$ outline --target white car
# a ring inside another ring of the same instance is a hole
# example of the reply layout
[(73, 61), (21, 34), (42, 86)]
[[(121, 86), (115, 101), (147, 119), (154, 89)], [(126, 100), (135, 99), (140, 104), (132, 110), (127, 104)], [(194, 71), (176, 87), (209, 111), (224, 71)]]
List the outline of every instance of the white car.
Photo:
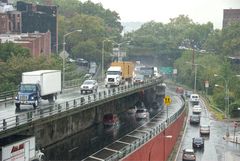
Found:
[(199, 104), (199, 95), (197, 94), (191, 94), (190, 97), (190, 101), (193, 105), (198, 104)]
[(198, 113), (198, 114), (202, 112), (202, 109), (200, 105), (194, 105), (192, 111), (194, 113)]
[(98, 84), (96, 80), (85, 80), (81, 86), (80, 88), (81, 94), (88, 92), (89, 92), (93, 93), (94, 91), (97, 92), (98, 86)]
[(210, 135), (210, 126), (208, 125), (200, 125), (200, 135)]
[(136, 118), (139, 119), (148, 119), (149, 117), (149, 113), (146, 108), (140, 108), (142, 109), (137, 109), (136, 114)]
[(128, 113), (131, 114), (135, 114), (137, 110), (137, 107), (136, 106), (132, 106), (134, 107), (130, 107), (128, 110)]

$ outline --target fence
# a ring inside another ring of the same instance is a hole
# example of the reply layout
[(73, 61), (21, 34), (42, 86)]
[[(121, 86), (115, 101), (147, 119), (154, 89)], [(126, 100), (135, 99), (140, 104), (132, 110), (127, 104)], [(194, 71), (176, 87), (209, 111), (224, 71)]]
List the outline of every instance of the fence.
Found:
[[(39, 119), (56, 115), (62, 112), (70, 110), (76, 108), (80, 108), (82, 111), (90, 107), (86, 106), (88, 104), (92, 103), (96, 105), (97, 103), (101, 103), (101, 101), (107, 99), (112, 98), (112, 99), (116, 98), (117, 95), (127, 92), (133, 92), (137, 89), (141, 88), (145, 88), (149, 86), (152, 86), (156, 84), (161, 83), (161, 79), (151, 79), (153, 80), (149, 80), (143, 84), (131, 84), (115, 88), (111, 88), (100, 92), (91, 94), (84, 97), (81, 97), (70, 100), (63, 103), (55, 104), (44, 107), (34, 110), (21, 114), (16, 114), (16, 115), (12, 117), (6, 118), (0, 120), (0, 131), (4, 131), (8, 129), (16, 127), (20, 125), (26, 124)], [(111, 97), (114, 96), (113, 98)]]

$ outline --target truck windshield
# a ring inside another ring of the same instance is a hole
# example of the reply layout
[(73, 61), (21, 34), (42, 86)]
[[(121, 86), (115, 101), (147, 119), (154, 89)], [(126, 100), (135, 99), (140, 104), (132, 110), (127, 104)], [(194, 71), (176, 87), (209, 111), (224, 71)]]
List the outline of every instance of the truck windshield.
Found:
[(20, 90), (22, 93), (26, 93), (35, 92), (36, 90), (36, 85), (32, 84), (21, 84), (20, 89)]
[(122, 73), (119, 71), (107, 71), (107, 75), (120, 75)]

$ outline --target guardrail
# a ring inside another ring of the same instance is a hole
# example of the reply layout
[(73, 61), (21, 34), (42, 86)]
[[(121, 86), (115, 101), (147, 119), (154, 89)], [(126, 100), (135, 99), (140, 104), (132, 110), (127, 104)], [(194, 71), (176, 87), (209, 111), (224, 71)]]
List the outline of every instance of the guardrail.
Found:
[(8, 91), (0, 93), (0, 102), (4, 102), (14, 100), (15, 96), (17, 92), (16, 90), (11, 90), (13, 91)]
[[(7, 101), (12, 101), (14, 100), (17, 93), (17, 90), (11, 90), (13, 91), (8, 91), (0, 93), (0, 103), (9, 102)], [(65, 81), (64, 85), (64, 89), (75, 88), (73, 87), (78, 87), (82, 84), (85, 79), (75, 79), (73, 80)], [(6, 107), (6, 104), (5, 105)]]
[[(185, 109), (185, 105), (184, 100), (182, 100), (182, 104), (180, 109), (175, 113), (169, 117), (170, 118), (164, 120), (160, 123), (159, 124), (154, 121), (152, 121), (156, 116), (154, 117), (148, 122), (146, 124), (151, 123), (153, 123), (151, 128), (144, 130), (145, 132), (140, 135), (137, 136), (137, 140), (136, 138), (135, 141), (132, 142), (127, 144), (125, 143), (126, 145), (121, 147), (121, 149), (114, 152), (115, 153), (109, 153), (108, 157), (106, 154), (105, 158), (98, 158), (96, 159), (107, 161), (111, 161), (120, 160), (124, 158), (126, 156), (130, 154), (153, 138), (158, 135), (162, 132), (169, 126), (173, 123), (181, 116)], [(121, 142), (121, 138), (111, 144), (97, 152), (86, 158), (83, 161), (91, 160), (91, 158), (97, 158), (94, 156), (99, 156), (101, 155), (97, 155), (103, 150), (109, 150), (109, 147), (113, 144)], [(145, 126), (145, 124), (136, 129), (123, 137), (132, 135), (130, 134), (132, 133), (136, 130), (137, 132), (138, 130), (142, 131), (141, 128)], [(110, 149), (111, 152), (115, 150), (113, 150)]]
[(94, 104), (103, 100), (122, 93), (127, 92), (133, 91), (139, 88), (142, 88), (159, 83), (161, 83), (161, 79), (152, 79), (143, 84), (134, 84), (136, 85), (131, 84), (115, 88), (111, 88), (105, 91), (87, 95), (85, 97), (81, 97), (70, 100), (63, 103), (56, 104), (50, 105), (46, 107), (30, 111), (22, 114), (18, 114), (12, 117), (7, 118), (0, 120), (0, 131), (4, 131), (30, 122), (43, 118), (52, 116), (60, 113), (66, 111), (76, 108), (83, 110), (89, 108), (86, 105), (94, 102)]

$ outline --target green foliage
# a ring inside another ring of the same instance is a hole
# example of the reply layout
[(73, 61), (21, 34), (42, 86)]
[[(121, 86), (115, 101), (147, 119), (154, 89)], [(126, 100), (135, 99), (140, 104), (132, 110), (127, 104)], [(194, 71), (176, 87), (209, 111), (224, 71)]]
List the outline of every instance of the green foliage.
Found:
[(5, 62), (12, 56), (17, 56), (19, 55), (25, 57), (29, 57), (30, 55), (30, 53), (28, 49), (24, 48), (17, 44), (15, 44), (11, 42), (7, 42), (7, 43), (0, 44), (0, 60), (4, 61)]
[(236, 23), (233, 23), (229, 26), (223, 29), (222, 33), (223, 39), (223, 43), (222, 45), (224, 50), (224, 54), (227, 55), (239, 55), (240, 51), (240, 22)]

